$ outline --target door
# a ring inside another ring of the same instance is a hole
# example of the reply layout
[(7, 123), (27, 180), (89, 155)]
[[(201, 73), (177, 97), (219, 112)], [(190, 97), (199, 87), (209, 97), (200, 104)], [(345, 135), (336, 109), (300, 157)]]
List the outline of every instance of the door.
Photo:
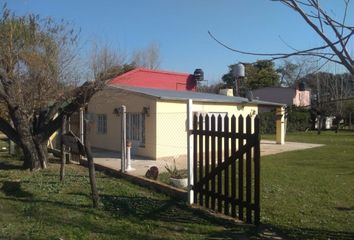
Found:
[(143, 138), (143, 131), (144, 131), (143, 127), (144, 119), (144, 115), (141, 113), (127, 113), (127, 140), (132, 142), (131, 152), (132, 156), (137, 154), (138, 147), (142, 147), (144, 143)]

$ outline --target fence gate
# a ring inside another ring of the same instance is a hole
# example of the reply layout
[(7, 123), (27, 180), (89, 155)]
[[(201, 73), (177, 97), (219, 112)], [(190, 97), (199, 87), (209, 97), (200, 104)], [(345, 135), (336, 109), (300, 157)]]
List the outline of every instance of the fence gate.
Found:
[(211, 115), (205, 115), (193, 116), (193, 166), (194, 183), (193, 187), (194, 195), (194, 204), (196, 204), (239, 219), (248, 223), (259, 224), (260, 220), (260, 149), (259, 126), (259, 117), (238, 117), (232, 116), (231, 118)]

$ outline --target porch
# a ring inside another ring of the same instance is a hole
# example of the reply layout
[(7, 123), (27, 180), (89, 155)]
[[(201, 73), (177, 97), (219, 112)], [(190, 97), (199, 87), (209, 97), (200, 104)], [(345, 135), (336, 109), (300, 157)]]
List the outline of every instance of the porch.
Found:
[[(260, 150), (261, 148), (261, 156), (265, 156), (284, 152), (301, 150), (323, 146), (322, 144), (303, 143), (297, 142), (286, 142), (283, 144), (277, 144), (276, 141), (266, 140), (262, 140)], [(166, 172), (165, 166), (173, 164), (173, 158), (164, 158), (156, 160), (137, 156), (131, 156), (131, 165), (135, 170), (128, 173), (136, 176), (144, 176), (146, 172), (149, 168), (153, 166), (157, 166), (160, 172)], [(93, 149), (93, 153), (94, 159), (95, 164), (103, 166), (112, 169), (117, 170), (121, 170), (121, 154), (118, 152), (96, 149)], [(176, 159), (176, 165), (178, 169), (187, 169), (187, 156), (181, 156)]]

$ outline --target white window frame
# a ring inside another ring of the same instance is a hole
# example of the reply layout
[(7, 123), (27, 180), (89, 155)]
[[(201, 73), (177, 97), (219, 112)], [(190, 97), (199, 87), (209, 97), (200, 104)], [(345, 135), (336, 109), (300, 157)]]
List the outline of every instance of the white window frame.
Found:
[(128, 112), (127, 115), (127, 139), (133, 141), (139, 142), (139, 147), (145, 147), (145, 116), (143, 113), (137, 112)]
[(107, 134), (107, 115), (105, 114), (97, 114), (97, 133), (100, 134), (104, 135)]

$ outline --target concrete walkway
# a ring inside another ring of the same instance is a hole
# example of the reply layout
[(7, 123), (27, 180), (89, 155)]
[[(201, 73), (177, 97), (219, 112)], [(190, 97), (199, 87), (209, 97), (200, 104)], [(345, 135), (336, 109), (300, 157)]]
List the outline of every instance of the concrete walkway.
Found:
[[(276, 154), (284, 152), (307, 149), (317, 147), (324, 146), (321, 144), (316, 144), (293, 142), (287, 142), (283, 145), (276, 144), (275, 141), (263, 140), (261, 142), (261, 156)], [(147, 170), (152, 166), (157, 166), (160, 172), (166, 172), (165, 165), (173, 165), (173, 158), (169, 158), (156, 160), (147, 159), (136, 156), (132, 156), (132, 166), (135, 170), (128, 173), (133, 175), (140, 176), (144, 176)], [(120, 153), (110, 151), (106, 151), (95, 149), (93, 149), (94, 161), (95, 163), (112, 169), (119, 170), (121, 169), (121, 157)], [(178, 169), (187, 169), (187, 161), (185, 155), (176, 159), (176, 165)]]

